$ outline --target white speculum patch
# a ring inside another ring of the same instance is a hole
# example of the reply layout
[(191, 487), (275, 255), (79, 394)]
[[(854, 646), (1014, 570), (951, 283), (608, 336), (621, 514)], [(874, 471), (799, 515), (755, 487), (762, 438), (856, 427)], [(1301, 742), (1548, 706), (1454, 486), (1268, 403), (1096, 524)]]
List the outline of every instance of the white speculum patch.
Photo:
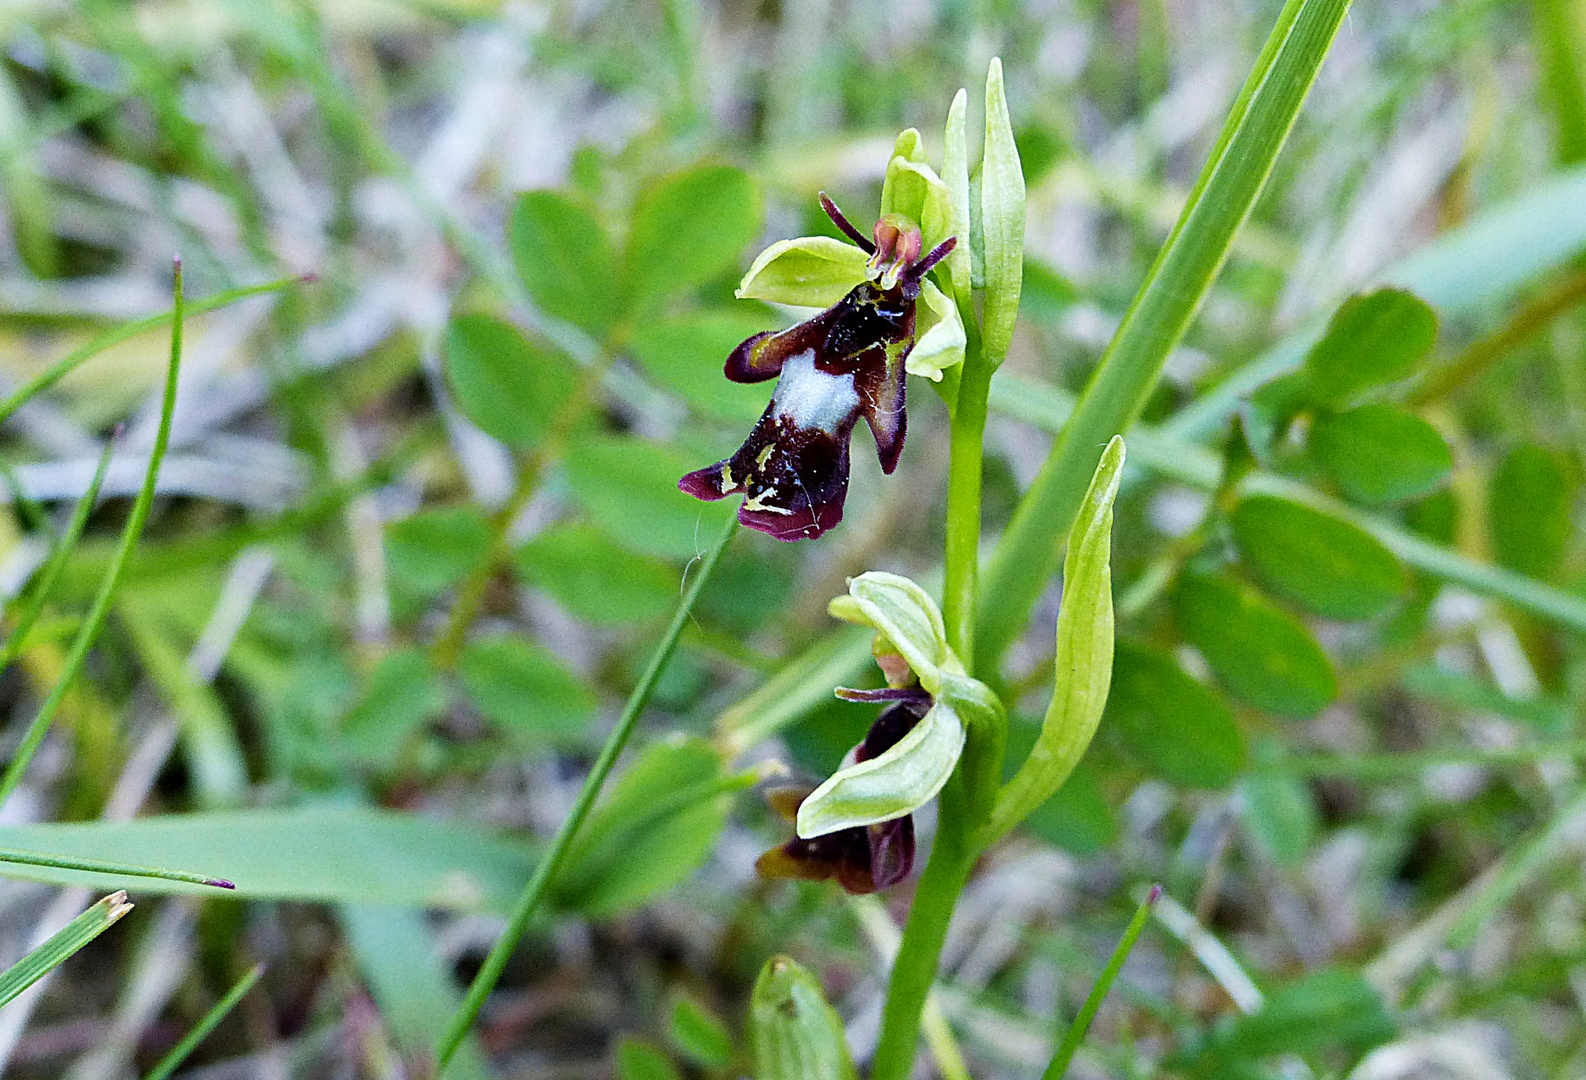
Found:
[(815, 428), (835, 436), (843, 423), (855, 413), (860, 403), (853, 374), (833, 375), (821, 371), (815, 367), (813, 350), (807, 350), (785, 360), (774, 397), (777, 415), (800, 428)]

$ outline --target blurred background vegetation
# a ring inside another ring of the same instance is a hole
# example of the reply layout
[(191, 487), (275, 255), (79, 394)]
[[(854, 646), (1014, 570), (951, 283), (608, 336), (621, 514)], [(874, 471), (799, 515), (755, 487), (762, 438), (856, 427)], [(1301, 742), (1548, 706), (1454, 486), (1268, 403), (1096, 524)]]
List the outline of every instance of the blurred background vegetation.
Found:
[[(1023, 313), (988, 432), (986, 537), (1002, 529), (1170, 228), (1281, 5), (1277, 0), (939, 0), (933, 3), (408, 0), (9, 0), (0, 11), (0, 377), (11, 389), (107, 330), (170, 307), (170, 256), (182, 254), (190, 299), (297, 274), (315, 278), (193, 318), (160, 496), (100, 643), (0, 822), (0, 845), (206, 870), (237, 881), (237, 900), (132, 889), (140, 909), (0, 1016), (0, 1064), (18, 1078), (139, 1076), (256, 962), (264, 978), (189, 1061), (192, 1077), (413, 1077), (577, 786), (725, 510), (676, 493), (676, 477), (734, 449), (768, 393), (719, 378), (726, 351), (788, 313), (731, 298), (739, 273), (766, 242), (829, 229), (816, 191), (868, 222), (896, 131), (918, 126), (934, 160), (948, 102), (1001, 55), (1030, 197)], [(1586, 586), (1577, 494), (1586, 452), (1586, 17), (1579, 0), (1399, 0), (1356, 4), (1250, 223), (1150, 404), (1114, 532), (1121, 640), (1110, 713), (1075, 779), (978, 869), (948, 942), (940, 1003), (976, 1078), (1037, 1076), (1147, 883), (1168, 893), (1074, 1069), (1082, 1076), (1572, 1077), (1586, 1073), (1585, 788), (1580, 773)], [(846, 522), (817, 545), (740, 534), (709, 584), (616, 783), (454, 1071), (481, 1077), (736, 1077), (749, 984), (767, 956), (788, 951), (820, 975), (861, 1056), (875, 1040), (886, 942), (908, 892), (857, 905), (824, 886), (756, 881), (753, 858), (786, 835), (750, 789), (764, 758), (825, 776), (872, 719), (828, 690), (865, 677), (866, 653), (824, 613), (848, 574), (886, 568), (930, 580), (940, 564), (946, 413), (921, 383), (899, 474), (884, 480), (859, 435)], [(126, 425), (87, 533), (0, 687), (7, 754), (55, 680), (138, 487), (157, 420), (169, 336), (158, 328), (105, 351), (17, 411), (0, 433), (0, 590), (23, 599), (116, 424)], [(1279, 381), (1346, 296), (1386, 280), (1421, 294), (1385, 317), (1390, 332), (1343, 341), (1404, 362), (1364, 388), (1302, 393)], [(0, 961), (82, 909), (88, 875), (44, 870), (0, 885)], [(996, 676), (1027, 744), (1049, 693), (1056, 585)], [(1269, 488), (1236, 501), (1219, 478), (1260, 463)], [(1279, 497), (1304, 489), (1320, 522)]]

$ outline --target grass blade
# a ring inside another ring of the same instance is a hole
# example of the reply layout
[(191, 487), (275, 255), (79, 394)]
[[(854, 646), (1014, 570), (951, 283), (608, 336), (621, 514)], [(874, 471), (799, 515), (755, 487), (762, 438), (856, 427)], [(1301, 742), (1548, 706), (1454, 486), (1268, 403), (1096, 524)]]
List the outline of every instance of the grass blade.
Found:
[(1346, 12), (1350, 0), (1288, 0), (1181, 215), (1030, 491), (1025, 495), (987, 570), (978, 616), (976, 670), (990, 671), (1027, 619), (1031, 607), (1057, 567), (1061, 544), (1103, 449), (1114, 435), (1125, 433), (1145, 403), (1172, 348), (1179, 342), (1224, 262), (1234, 236), (1249, 215)]
[(1079, 1013), (1070, 1026), (1061, 1045), (1043, 1074), (1042, 1080), (1061, 1080), (1065, 1073), (1097, 1012), (1142, 932), (1152, 909), (1162, 893), (1162, 885), (1153, 885), (1147, 897), (1139, 906), (1103, 971), (1097, 980)]
[[(170, 440), (181, 355), (184, 311), (181, 265), (178, 258), (174, 268), (171, 350), (158, 429), (143, 483), (90, 612), (74, 640), (61, 675), (29, 727), (0, 781), (0, 808), (10, 797), (43, 739), (57, 709), (83, 667), (89, 651), (105, 624), (125, 566), (149, 516), (154, 496), (156, 478)], [(0, 404), (0, 420), (6, 414)]]
[(133, 908), (125, 893), (118, 891), (99, 900), (36, 949), (32, 950), (19, 962), (0, 974), (0, 1006), (4, 1006), (107, 929)]
[(738, 526), (734, 515), (710, 551), (702, 559), (694, 580), (690, 583), (669, 626), (588, 775), (576, 801), (527, 884), (503, 932), (481, 967), (437, 1048), (438, 1074), (444, 1075), (446, 1066), (461, 1044), (527, 928), (592, 807), (633, 730), (690, 617), (694, 603)]
[[(172, 310), (122, 324), (107, 331), (74, 350), (0, 401), (0, 423), (7, 419), (33, 396), (53, 385), (80, 365), (112, 347), (148, 331), (173, 323), (178, 316), (174, 305)], [(294, 275), (270, 282), (228, 290), (192, 303), (187, 309), (186, 315), (198, 315), (255, 296), (280, 291), (293, 285), (312, 280), (312, 276)]]
[(79, 502), (65, 532), (59, 540), (12, 632), (0, 649), (0, 672), (4, 671), (19, 654), (29, 632), (39, 616), (66, 562), (79, 540), (97, 500), (114, 449), (115, 439), (106, 444), (89, 487)]
[(231, 889), (236, 887), (230, 880), (196, 873), (147, 867), (90, 859), (65, 857), (46, 853), (0, 849), (0, 865), (7, 864), (82, 871), (120, 876), (146, 878)]
[(240, 979), (219, 1002), (214, 1005), (199, 1022), (147, 1075), (146, 1080), (166, 1080), (185, 1060), (203, 1039), (207, 1037), (226, 1015), (255, 984), (263, 973), (264, 966), (259, 963)]

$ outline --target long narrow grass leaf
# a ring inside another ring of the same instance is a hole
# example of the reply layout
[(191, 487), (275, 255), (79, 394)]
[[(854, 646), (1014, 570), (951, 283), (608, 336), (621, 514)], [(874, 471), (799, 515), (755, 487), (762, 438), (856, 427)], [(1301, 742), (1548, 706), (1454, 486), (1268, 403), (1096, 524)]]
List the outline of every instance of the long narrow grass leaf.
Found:
[(235, 889), (234, 884), (228, 880), (210, 875), (89, 859), (68, 857), (42, 852), (32, 852), (0, 848), (0, 874), (5, 864), (81, 871), (127, 877), (147, 878), (230, 889)]
[(1350, 0), (1289, 0), (1242, 92), (1181, 215), (1033, 485), (1020, 504), (989, 565), (978, 613), (976, 671), (990, 671), (1024, 624), (1033, 603), (1056, 569), (1061, 544), (1103, 449), (1114, 435), (1125, 433), (1145, 403), (1171, 351), (1184, 334), (1226, 258), (1234, 236), (1251, 212), (1348, 8)]
[[(0, 401), (0, 423), (9, 418), (18, 408), (40, 392), (48, 388), (82, 364), (110, 348), (146, 332), (172, 323), (177, 316), (174, 306), (172, 310), (128, 322), (108, 330), (75, 349)], [(187, 306), (185, 314), (191, 316), (217, 309), (250, 297), (276, 292), (312, 279), (301, 275), (294, 275), (270, 282), (228, 290), (194, 302)]]
[(99, 900), (42, 944), (0, 975), (0, 1006), (7, 1004), (102, 933), (133, 908), (125, 893), (118, 891)]
[(1142, 932), (1151, 911), (1162, 892), (1162, 885), (1153, 885), (1148, 895), (1135, 912), (1120, 941), (1077, 1016), (1070, 1026), (1061, 1045), (1043, 1074), (1042, 1080), (1061, 1080), (1096, 1014)]
[(550, 886), (632, 732), (691, 615), (694, 604), (736, 529), (735, 516), (700, 563), (668, 628), (589, 773), (575, 803), (536, 868), (506, 926), (476, 976), (437, 1049), (438, 1073), (443, 1074), (506, 966)]
[(0, 650), (0, 673), (9, 667), (21, 650), (31, 629), (41, 613), (65, 564), (79, 540), (97, 500), (114, 448), (114, 440), (109, 440), (103, 451), (90, 485), (76, 507), (66, 530), (57, 543), (13, 629)]
[(199, 1022), (147, 1075), (146, 1080), (166, 1080), (186, 1059), (203, 1039), (207, 1037), (227, 1014), (255, 984), (263, 973), (264, 965), (258, 964), (242, 977), (205, 1015)]
[(152, 507), (157, 476), (169, 443), (177, 389), (182, 345), (184, 310), (181, 264), (178, 259), (175, 264), (170, 356), (163, 396), (160, 420), (144, 481), (121, 535), (119, 543), (89, 613), (73, 642), (61, 675), (27, 730), (0, 783), (0, 808), (13, 792), (47, 732), (55, 713), (83, 667), (89, 651), (103, 628), (129, 557), (141, 534)]

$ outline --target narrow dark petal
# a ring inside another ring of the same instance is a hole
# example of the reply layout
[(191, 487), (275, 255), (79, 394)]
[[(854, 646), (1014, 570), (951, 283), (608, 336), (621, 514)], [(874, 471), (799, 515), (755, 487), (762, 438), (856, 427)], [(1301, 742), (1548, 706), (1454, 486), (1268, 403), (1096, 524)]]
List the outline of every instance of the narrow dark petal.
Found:
[(905, 271), (904, 279), (916, 283), (920, 282), (931, 269), (951, 252), (956, 247), (956, 237), (950, 237), (943, 241)]
[(873, 255), (876, 249), (872, 241), (853, 225), (842, 213), (823, 190), (819, 195), (820, 205), (840, 231), (868, 254)]
[(873, 890), (885, 889), (902, 881), (912, 870), (915, 854), (915, 840), (911, 814), (900, 818), (870, 826), (866, 829), (870, 852), (870, 871)]
[(863, 689), (840, 687), (835, 688), (835, 694), (839, 699), (851, 702), (861, 703), (898, 701), (929, 705), (932, 700), (931, 695), (920, 687), (889, 687), (878, 689)]

